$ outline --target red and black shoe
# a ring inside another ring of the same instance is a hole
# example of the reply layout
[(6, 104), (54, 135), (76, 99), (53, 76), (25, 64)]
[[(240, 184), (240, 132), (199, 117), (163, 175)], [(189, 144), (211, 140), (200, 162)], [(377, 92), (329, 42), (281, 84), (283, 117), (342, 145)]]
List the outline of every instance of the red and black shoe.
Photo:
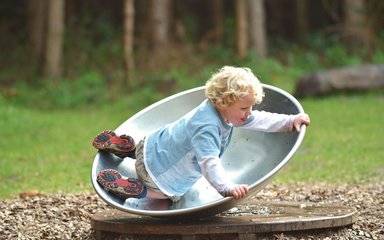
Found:
[(134, 158), (135, 158), (135, 149), (136, 151), (135, 142), (134, 140), (131, 136), (125, 135), (118, 136), (116, 133), (110, 130), (106, 130), (97, 135), (93, 141), (92, 144), (95, 148), (104, 151), (110, 152), (121, 158), (129, 157)]
[(97, 178), (97, 182), (106, 190), (124, 199), (131, 198), (144, 198), (147, 192), (147, 188), (143, 184), (141, 181), (135, 178), (127, 178), (121, 175), (118, 171), (111, 169), (104, 169), (98, 174)]

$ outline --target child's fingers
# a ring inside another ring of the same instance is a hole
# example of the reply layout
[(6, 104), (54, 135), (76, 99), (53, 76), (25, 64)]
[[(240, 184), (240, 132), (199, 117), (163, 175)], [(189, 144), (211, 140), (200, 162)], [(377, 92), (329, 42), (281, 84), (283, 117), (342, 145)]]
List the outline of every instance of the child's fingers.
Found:
[(301, 128), (301, 123), (298, 123), (294, 124), (294, 125), (296, 132), (300, 132)]
[(233, 193), (233, 197), (237, 200), (241, 199), (242, 198), (246, 195), (248, 194), (248, 186), (246, 185), (238, 185), (234, 188)]
[(310, 124), (310, 120), (309, 115), (302, 113), (303, 114), (299, 114), (297, 118), (295, 119), (294, 123), (294, 127), (295, 131), (300, 132), (302, 124), (303, 125), (309, 126), (308, 125)]

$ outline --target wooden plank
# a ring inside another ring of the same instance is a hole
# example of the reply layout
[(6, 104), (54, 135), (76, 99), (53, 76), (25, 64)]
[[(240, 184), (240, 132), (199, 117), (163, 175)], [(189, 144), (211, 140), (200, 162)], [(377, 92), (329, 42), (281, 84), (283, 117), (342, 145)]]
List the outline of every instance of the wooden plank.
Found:
[(330, 205), (320, 205), (293, 203), (274, 203), (266, 202), (248, 201), (245, 208), (248, 211), (232, 212), (226, 212), (218, 216), (200, 219), (175, 219), (155, 218), (135, 215), (117, 210), (109, 210), (98, 213), (91, 216), (91, 225), (97, 231), (112, 232), (116, 233), (140, 235), (140, 234), (151, 235), (178, 235), (184, 237), (181, 239), (195, 239), (194, 237), (200, 235), (231, 234), (238, 234), (240, 239), (254, 239), (256, 233), (281, 232), (328, 228), (347, 226), (357, 221), (358, 215), (356, 209), (342, 206)]
[(239, 233), (238, 235), (238, 239), (241, 240), (253, 240), (257, 239), (256, 236), (256, 234), (254, 233)]
[(197, 236), (195, 235), (183, 235), (182, 238), (182, 240), (197, 240)]

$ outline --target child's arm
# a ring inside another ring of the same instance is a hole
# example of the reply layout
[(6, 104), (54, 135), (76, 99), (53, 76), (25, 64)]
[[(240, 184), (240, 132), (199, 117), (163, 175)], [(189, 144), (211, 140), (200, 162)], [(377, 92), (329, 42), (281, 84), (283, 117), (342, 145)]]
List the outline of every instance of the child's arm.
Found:
[(310, 120), (308, 115), (304, 113), (300, 113), (296, 115), (281, 114), (262, 111), (254, 110), (249, 117), (247, 121), (242, 127), (245, 128), (262, 131), (269, 132), (290, 132), (295, 130), (300, 132), (300, 127), (302, 124), (309, 125)]
[(199, 159), (199, 164), (201, 168), (202, 172), (204, 176), (211, 185), (223, 196), (233, 196), (237, 200), (242, 198), (248, 194), (248, 186), (244, 184), (235, 184), (226, 177), (226, 173), (221, 164), (220, 157), (209, 156), (211, 157), (203, 157)]

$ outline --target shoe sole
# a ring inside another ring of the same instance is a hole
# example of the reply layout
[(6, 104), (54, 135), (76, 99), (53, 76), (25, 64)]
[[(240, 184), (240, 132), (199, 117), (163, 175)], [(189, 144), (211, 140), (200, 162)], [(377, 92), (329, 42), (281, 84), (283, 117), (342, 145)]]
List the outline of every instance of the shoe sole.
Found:
[(124, 199), (129, 198), (141, 198), (145, 193), (146, 188), (141, 181), (135, 178), (127, 178), (121, 175), (118, 171), (111, 169), (105, 169), (100, 172), (97, 177), (97, 182), (106, 190)]
[(100, 150), (105, 151), (111, 152), (119, 156), (124, 155), (124, 156), (135, 151), (135, 143), (132, 137), (124, 135), (119, 136), (114, 132), (110, 130), (106, 130), (97, 135), (93, 141), (92, 144), (95, 148)]

